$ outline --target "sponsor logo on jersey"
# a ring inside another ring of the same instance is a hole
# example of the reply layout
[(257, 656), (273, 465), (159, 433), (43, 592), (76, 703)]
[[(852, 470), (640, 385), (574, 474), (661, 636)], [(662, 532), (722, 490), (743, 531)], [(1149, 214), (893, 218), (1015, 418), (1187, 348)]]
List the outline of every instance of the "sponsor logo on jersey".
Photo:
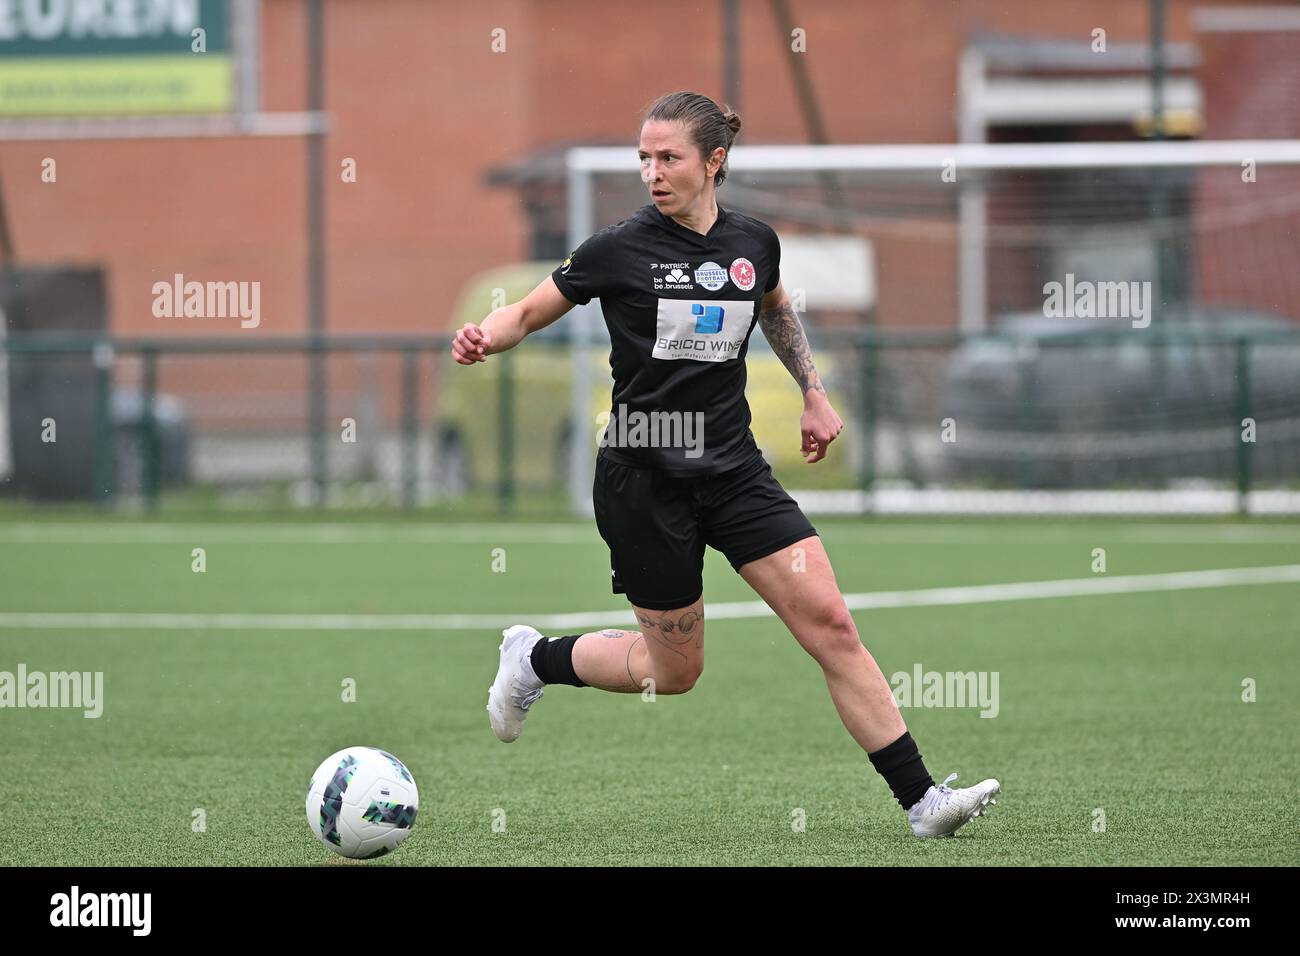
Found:
[(690, 276), (681, 268), (675, 268), (663, 276), (652, 276), (653, 290), (658, 291), (689, 291), (694, 289)]
[(700, 334), (715, 334), (721, 331), (724, 317), (724, 309), (720, 306), (692, 303), (692, 313), (696, 316), (695, 333)]
[(694, 270), (695, 282), (708, 291), (717, 291), (725, 285), (727, 280), (727, 271), (716, 262), (708, 261)]
[(576, 251), (570, 253), (564, 260), (560, 270), (562, 275), (567, 275), (568, 272), (572, 264), (573, 258), (576, 252)]
[(731, 279), (736, 286), (743, 291), (749, 291), (753, 289), (756, 281), (756, 272), (752, 263), (747, 258), (741, 257), (734, 260), (730, 267), (729, 274)]
[(658, 302), (656, 336), (651, 357), (670, 360), (685, 359), (708, 362), (720, 362), (738, 358), (747, 336), (754, 316), (755, 304), (752, 300), (715, 300), (694, 303), (688, 299), (672, 299), (660, 298)]

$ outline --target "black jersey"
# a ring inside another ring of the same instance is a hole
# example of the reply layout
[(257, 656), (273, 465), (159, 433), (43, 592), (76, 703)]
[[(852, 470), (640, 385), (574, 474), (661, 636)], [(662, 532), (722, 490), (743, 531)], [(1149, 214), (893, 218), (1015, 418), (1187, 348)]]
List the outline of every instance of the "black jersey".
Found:
[(759, 453), (750, 430), (751, 414), (745, 397), (747, 348), (763, 296), (779, 282), (780, 245), (773, 228), (755, 219), (718, 207), (718, 217), (706, 236), (689, 229), (648, 204), (631, 217), (592, 235), (551, 274), (563, 296), (581, 306), (598, 297), (611, 340), (612, 406), (600, 453), (624, 464), (657, 468), (674, 475), (693, 476), (719, 473), (744, 464)]

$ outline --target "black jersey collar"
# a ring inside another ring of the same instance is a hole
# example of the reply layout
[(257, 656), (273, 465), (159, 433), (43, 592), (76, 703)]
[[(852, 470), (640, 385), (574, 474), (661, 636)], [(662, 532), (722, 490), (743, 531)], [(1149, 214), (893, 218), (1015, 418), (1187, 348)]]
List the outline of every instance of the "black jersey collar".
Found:
[(723, 227), (727, 217), (725, 209), (719, 204), (717, 217), (707, 234), (701, 234), (679, 223), (674, 219), (662, 213), (652, 202), (647, 207), (650, 219), (662, 229), (674, 235), (694, 242), (698, 244), (705, 244), (716, 238)]

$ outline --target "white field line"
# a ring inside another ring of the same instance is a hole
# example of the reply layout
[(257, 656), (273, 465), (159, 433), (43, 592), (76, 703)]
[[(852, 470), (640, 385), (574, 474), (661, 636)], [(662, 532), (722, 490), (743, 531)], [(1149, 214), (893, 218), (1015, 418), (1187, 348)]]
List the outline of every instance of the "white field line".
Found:
[[(623, 608), (568, 614), (286, 614), (31, 612), (0, 612), (0, 628), (19, 629), (239, 630), (374, 631), (403, 631), (494, 629), (521, 621), (545, 630), (601, 627), (628, 620), (631, 611)], [(1056, 580), (849, 594), (843, 595), (850, 610), (956, 605), (1130, 593), (1148, 593), (1263, 584), (1300, 583), (1300, 565), (1279, 566)], [(763, 601), (706, 603), (706, 621), (767, 617), (773, 613)]]
[[(594, 523), (555, 523), (419, 524), (281, 523), (157, 524), (78, 522), (21, 522), (0, 525), (0, 543), (66, 545), (182, 544), (190, 547), (218, 543), (249, 544), (391, 544), (395, 543), (442, 544), (447, 543), (601, 545)], [(1213, 544), (1300, 543), (1300, 524), (1280, 525), (1199, 523), (1132, 524), (1104, 521), (1035, 527), (1031, 522), (1011, 525), (1000, 520), (979, 524), (854, 524), (825, 522), (827, 540), (872, 544), (947, 544), (994, 541), (1053, 542), (1095, 538), (1098, 547), (1115, 540), (1157, 544)]]
[(570, 544), (600, 542), (595, 525), (568, 523), (542, 524), (361, 524), (224, 522), (211, 524), (186, 524), (78, 523), (32, 522), (0, 525), (0, 541), (29, 544), (181, 544), (202, 546), (204, 542), (246, 544), (389, 544), (397, 542), (426, 543), (523, 543)]

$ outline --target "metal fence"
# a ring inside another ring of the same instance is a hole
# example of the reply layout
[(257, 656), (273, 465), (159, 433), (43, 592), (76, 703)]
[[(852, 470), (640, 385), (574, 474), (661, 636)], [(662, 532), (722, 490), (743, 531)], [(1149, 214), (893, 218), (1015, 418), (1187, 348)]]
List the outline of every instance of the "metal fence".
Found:
[[(0, 489), (31, 499), (91, 497), (107, 507), (145, 506), (191, 498), (219, 507), (268, 504), (415, 507), (472, 500), (505, 516), (527, 507), (566, 512), (573, 483), (590, 485), (590, 473), (571, 474), (572, 442), (579, 439), (595, 453), (609, 401), (608, 346), (585, 352), (592, 386), (587, 420), (572, 422), (570, 384), (576, 358), (564, 337), (539, 337), (470, 369), (453, 363), (446, 336), (125, 339), (15, 334), (0, 342), (6, 381), (0, 392), (0, 434), (9, 460), (0, 459)], [(857, 331), (814, 335), (814, 351), (833, 403), (848, 426), (826, 461), (810, 468), (799, 456), (799, 391), (759, 335), (751, 339), (747, 390), (756, 438), (779, 478), (812, 511), (881, 511), (908, 493), (916, 511), (940, 493), (1144, 492), (1232, 494), (1235, 510), (1291, 510), (1290, 506), (1252, 506), (1270, 488), (1295, 500), (1300, 490), (1300, 325), (1241, 332), (1189, 321), (1129, 330), (1068, 327), (977, 335), (945, 331)]]

